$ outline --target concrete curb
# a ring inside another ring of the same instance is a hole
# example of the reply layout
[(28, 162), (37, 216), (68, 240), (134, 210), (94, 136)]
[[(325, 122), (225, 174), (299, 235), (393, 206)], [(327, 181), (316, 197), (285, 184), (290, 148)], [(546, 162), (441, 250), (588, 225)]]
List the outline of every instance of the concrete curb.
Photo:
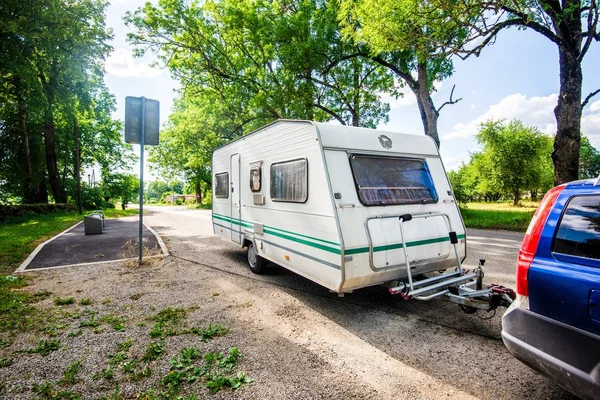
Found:
[(14, 272), (15, 273), (24, 272), (26, 268), (30, 263), (46, 244), (65, 234), (73, 229), (82, 223), (84, 221), (81, 221), (55, 236), (40, 244), (36, 248), (26, 259)]

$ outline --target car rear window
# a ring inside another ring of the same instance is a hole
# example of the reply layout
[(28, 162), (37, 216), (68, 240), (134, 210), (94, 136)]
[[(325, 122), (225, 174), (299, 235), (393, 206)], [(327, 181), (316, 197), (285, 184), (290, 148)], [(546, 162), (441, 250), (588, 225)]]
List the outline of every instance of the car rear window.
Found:
[(435, 203), (438, 199), (430, 173), (424, 160), (392, 157), (384, 157), (361, 155), (352, 155), (350, 160), (359, 198), (362, 204), (369, 206), (423, 203)]
[(570, 200), (560, 221), (556, 236), (553, 245), (553, 251), (558, 253), (580, 257), (595, 259), (600, 259), (600, 195), (591, 195), (587, 196), (575, 196)]

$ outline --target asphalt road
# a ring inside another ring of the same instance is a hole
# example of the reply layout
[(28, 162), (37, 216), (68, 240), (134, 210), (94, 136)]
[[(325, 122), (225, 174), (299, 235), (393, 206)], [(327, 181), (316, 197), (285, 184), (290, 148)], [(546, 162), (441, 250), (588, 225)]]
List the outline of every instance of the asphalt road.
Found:
[[(438, 300), (428, 302), (404, 301), (397, 296), (390, 296), (385, 289), (377, 287), (362, 289), (340, 298), (314, 283), (277, 266), (271, 266), (267, 275), (258, 276), (251, 273), (246, 265), (245, 252), (235, 244), (213, 236), (210, 211), (190, 210), (183, 207), (148, 207), (145, 221), (162, 236), (175, 259), (222, 271), (230, 275), (232, 284), (239, 282), (240, 277), (269, 284), (274, 290), (291, 295), (299, 301), (304, 309), (294, 313), (315, 312), (343, 330), (361, 338), (365, 346), (384, 352), (395, 363), (409, 367), (459, 391), (478, 398), (491, 399), (558, 399), (573, 398), (570, 394), (516, 360), (506, 350), (501, 340), (501, 311), (496, 314), (469, 315), (462, 312), (456, 305)], [(496, 231), (470, 230), (467, 234), (467, 258), (463, 266), (469, 268), (476, 267), (480, 258), (486, 258), (484, 282), (502, 284), (514, 288), (515, 261), (523, 234)], [(335, 349), (338, 344), (326, 334), (313, 335), (311, 345), (320, 344), (325, 348)], [(422, 385), (418, 379), (411, 383), (410, 376), (405, 384)], [(446, 397), (448, 393), (439, 393), (439, 398)]]

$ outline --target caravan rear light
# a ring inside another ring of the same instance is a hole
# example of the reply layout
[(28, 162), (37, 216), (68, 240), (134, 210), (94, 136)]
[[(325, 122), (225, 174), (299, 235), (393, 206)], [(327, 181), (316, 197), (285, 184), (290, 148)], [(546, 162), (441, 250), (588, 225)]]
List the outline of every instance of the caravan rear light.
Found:
[(565, 186), (561, 185), (553, 188), (547, 192), (535, 213), (530, 223), (525, 235), (518, 255), (516, 281), (516, 290), (519, 295), (524, 296), (528, 296), (528, 273), (530, 266), (533, 261), (540, 239), (542, 231), (548, 216), (560, 193), (564, 190)]

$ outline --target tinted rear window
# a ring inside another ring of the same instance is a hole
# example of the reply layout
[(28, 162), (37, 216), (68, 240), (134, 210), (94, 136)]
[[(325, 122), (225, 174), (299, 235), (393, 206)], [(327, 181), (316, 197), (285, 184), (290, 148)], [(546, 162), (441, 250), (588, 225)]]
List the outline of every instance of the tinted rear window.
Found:
[(403, 158), (368, 156), (364, 155), (353, 155), (350, 160), (359, 196), (361, 203), (368, 206), (381, 205), (390, 205), (420, 203), (435, 203), (438, 199), (431, 176), (424, 160)]
[(595, 195), (591, 196), (577, 196), (570, 200), (560, 222), (553, 246), (553, 251), (558, 253), (594, 259), (600, 259), (600, 195)]

